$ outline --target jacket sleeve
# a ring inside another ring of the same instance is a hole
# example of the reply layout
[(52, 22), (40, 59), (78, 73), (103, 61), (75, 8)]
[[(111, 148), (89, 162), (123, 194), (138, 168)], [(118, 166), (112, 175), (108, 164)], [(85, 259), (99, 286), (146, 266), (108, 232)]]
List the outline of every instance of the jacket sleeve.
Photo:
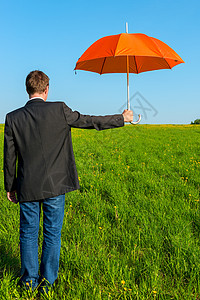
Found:
[(16, 162), (17, 154), (13, 136), (12, 129), (9, 122), (9, 119), (8, 114), (6, 117), (4, 133), (4, 183), (5, 189), (8, 193), (9, 192), (16, 190), (17, 186), (16, 177)]
[(102, 130), (112, 128), (120, 127), (124, 126), (124, 118), (122, 114), (109, 115), (103, 116), (93, 116), (80, 114), (78, 111), (73, 111), (64, 103), (63, 102), (63, 107), (66, 120), (68, 125), (72, 127), (87, 129), (91, 129)]

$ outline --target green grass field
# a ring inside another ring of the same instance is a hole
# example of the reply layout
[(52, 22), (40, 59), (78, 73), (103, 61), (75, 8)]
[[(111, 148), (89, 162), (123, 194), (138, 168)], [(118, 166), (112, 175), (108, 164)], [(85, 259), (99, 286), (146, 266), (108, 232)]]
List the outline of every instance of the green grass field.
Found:
[[(188, 125), (151, 125), (127, 126), (117, 129), (102, 131), (73, 129), (72, 133), (74, 148), (81, 189), (66, 195), (65, 215), (62, 233), (62, 244), (59, 276), (54, 289), (50, 291), (48, 297), (38, 296), (37, 291), (28, 294), (24, 292), (17, 286), (20, 268), (19, 245), (19, 205), (8, 202), (3, 186), (3, 124), (0, 129), (0, 273), (0, 299), (86, 299), (90, 300), (107, 299), (178, 299), (183, 300), (200, 299), (200, 243), (199, 239), (200, 229), (200, 199), (199, 195), (200, 183), (200, 126)], [(42, 225), (39, 242), (41, 253), (42, 231)]]

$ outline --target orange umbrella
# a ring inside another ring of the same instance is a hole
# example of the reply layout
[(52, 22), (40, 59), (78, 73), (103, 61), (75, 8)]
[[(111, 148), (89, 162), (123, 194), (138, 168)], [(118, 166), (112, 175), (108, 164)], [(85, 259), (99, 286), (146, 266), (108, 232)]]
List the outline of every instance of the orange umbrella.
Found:
[[(91, 45), (83, 54), (76, 63), (75, 70), (85, 70), (101, 74), (110, 73), (127, 73), (127, 108), (130, 109), (129, 92), (129, 73), (139, 73), (153, 70), (164, 69), (170, 69), (179, 64), (184, 62), (176, 52), (166, 44), (156, 38), (150, 37), (144, 34), (135, 34), (121, 33), (121, 34), (103, 37)], [(140, 121), (140, 116), (138, 122), (132, 122), (134, 125)]]

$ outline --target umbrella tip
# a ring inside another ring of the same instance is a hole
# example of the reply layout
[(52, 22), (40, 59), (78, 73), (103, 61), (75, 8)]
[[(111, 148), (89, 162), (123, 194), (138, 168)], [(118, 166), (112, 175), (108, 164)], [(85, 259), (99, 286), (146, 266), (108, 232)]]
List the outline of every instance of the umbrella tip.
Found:
[(126, 33), (128, 33), (128, 22), (126, 22)]

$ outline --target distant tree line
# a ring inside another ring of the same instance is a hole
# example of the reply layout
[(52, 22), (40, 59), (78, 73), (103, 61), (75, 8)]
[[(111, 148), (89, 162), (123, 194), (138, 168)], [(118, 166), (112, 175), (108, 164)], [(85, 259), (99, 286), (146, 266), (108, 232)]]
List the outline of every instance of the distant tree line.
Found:
[(196, 124), (200, 124), (200, 119), (196, 119), (193, 123), (192, 121), (191, 124), (196, 125)]

